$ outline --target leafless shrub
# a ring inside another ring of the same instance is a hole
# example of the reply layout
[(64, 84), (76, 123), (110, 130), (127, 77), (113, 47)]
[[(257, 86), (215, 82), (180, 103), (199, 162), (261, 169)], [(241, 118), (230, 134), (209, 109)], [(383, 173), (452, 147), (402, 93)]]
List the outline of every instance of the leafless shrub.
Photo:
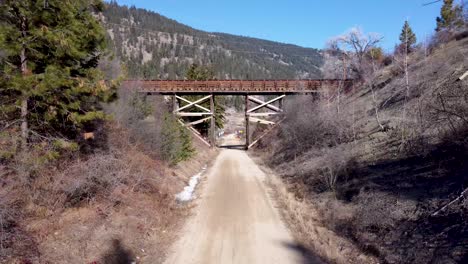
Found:
[(0, 257), (6, 255), (5, 251), (7, 250), (8, 244), (10, 240), (11, 233), (10, 230), (12, 223), (12, 219), (14, 219), (13, 213), (14, 215), (14, 213), (11, 207), (11, 204), (7, 203), (5, 199), (7, 197), (1, 197), (0, 204)]
[(155, 183), (160, 177), (160, 172), (151, 169), (145, 163), (145, 157), (141, 156), (133, 157), (124, 157), (132, 152), (121, 152), (114, 149), (113, 153), (98, 153), (84, 160), (75, 162), (57, 177), (55, 191), (65, 195), (63, 202), (69, 206), (76, 206), (83, 202), (89, 202), (98, 197), (107, 199), (111, 201), (118, 200), (112, 193), (117, 189), (125, 189), (134, 192), (153, 192), (157, 190)]
[[(108, 196), (110, 191), (121, 185), (128, 175), (129, 177), (128, 168), (112, 154), (99, 154), (91, 156), (87, 161), (80, 161), (74, 164), (70, 167), (60, 176), (62, 184), (59, 187), (58, 192), (63, 192), (66, 196), (66, 203), (72, 206), (78, 205), (81, 201), (89, 201), (95, 197), (99, 192), (105, 192)], [(76, 177), (69, 177), (73, 175)]]
[(0, 190), (0, 263), (8, 263), (9, 258), (13, 255), (19, 255), (25, 257), (34, 256), (37, 252), (35, 242), (31, 235), (23, 229), (19, 223), (19, 219), (24, 218), (24, 213), (21, 209), (22, 203), (23, 201), (19, 200), (20, 195), (24, 195), (24, 193), (18, 194), (18, 190), (4, 190)]
[(338, 183), (346, 181), (350, 171), (353, 169), (349, 167), (352, 165), (352, 158), (351, 150), (345, 146), (341, 146), (336, 148), (326, 149), (320, 159), (318, 167), (318, 172), (322, 181), (327, 187), (330, 190), (336, 195), (337, 187)]
[(139, 82), (133, 82), (128, 84), (122, 85), (119, 89), (118, 93), (119, 99), (115, 102), (108, 106), (107, 106), (106, 110), (112, 115), (119, 125), (129, 128), (133, 128), (137, 127), (140, 121), (151, 115), (153, 111), (154, 107), (159, 106), (156, 104), (152, 104), (145, 95), (138, 94)]
[(161, 138), (161, 130), (163, 126), (163, 117), (168, 111), (166, 103), (162, 97), (148, 97), (138, 94), (137, 90), (138, 86), (138, 83), (134, 83), (127, 86), (122, 86), (119, 90), (119, 99), (114, 103), (108, 106), (107, 110), (114, 118), (120, 126), (128, 129), (131, 142), (138, 144), (147, 153), (157, 158), (160, 157), (159, 151), (162, 145)]
[(439, 89), (434, 91), (432, 100), (427, 106), (429, 112), (429, 116), (433, 124), (447, 124), (454, 134), (460, 127), (468, 126), (468, 85), (461, 82), (447, 82), (445, 85), (450, 87)]
[(288, 153), (293, 156), (297, 155), (312, 147), (330, 147), (350, 140), (352, 134), (351, 129), (350, 120), (345, 118), (343, 114), (337, 112), (337, 108), (332, 104), (327, 105), (327, 102), (316, 100), (307, 96), (299, 96), (286, 103), (286, 118), (281, 131), (282, 135), (289, 150), (294, 153)]

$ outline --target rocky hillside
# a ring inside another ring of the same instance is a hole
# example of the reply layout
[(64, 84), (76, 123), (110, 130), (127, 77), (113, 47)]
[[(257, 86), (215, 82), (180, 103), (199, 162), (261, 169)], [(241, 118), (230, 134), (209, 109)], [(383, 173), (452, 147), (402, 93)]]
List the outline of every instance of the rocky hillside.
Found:
[(104, 13), (104, 19), (112, 47), (117, 57), (127, 65), (130, 77), (134, 78), (157, 79), (182, 79), (189, 66), (194, 63), (204, 65), (209, 65), (214, 71), (217, 79), (259, 79), (272, 78), (276, 79), (295, 78), (316, 78), (321, 76), (320, 67), (322, 63), (322, 56), (319, 50), (252, 38), (219, 33), (211, 33), (197, 30), (153, 12), (133, 7), (120, 6), (115, 2), (110, 2)]

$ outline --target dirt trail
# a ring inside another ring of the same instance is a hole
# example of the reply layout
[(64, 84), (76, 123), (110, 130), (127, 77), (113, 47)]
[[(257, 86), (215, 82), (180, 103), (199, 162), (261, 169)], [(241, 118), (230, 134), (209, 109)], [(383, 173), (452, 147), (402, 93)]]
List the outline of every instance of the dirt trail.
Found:
[(207, 176), (207, 181), (203, 188), (201, 197), (198, 202), (197, 211), (186, 227), (181, 238), (174, 247), (166, 262), (168, 264), (203, 264), (214, 263), (218, 264), (241, 263), (279, 263), (283, 264), (296, 263), (320, 263), (317, 259), (307, 254), (303, 248), (295, 243), (282, 221), (265, 186), (265, 175), (248, 155), (243, 150), (222, 150)]

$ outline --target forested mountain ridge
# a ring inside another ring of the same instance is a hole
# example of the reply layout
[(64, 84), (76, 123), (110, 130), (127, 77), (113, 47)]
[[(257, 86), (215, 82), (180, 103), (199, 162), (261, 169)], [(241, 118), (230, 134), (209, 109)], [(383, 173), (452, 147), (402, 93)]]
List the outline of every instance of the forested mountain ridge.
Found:
[(320, 50), (248, 37), (244, 37), (221, 33), (210, 33), (194, 29), (153, 12), (133, 7), (120, 6), (113, 1), (108, 4), (103, 17), (110, 41), (111, 46), (117, 58), (123, 62), (128, 68), (128, 74), (130, 78), (158, 79), (183, 79), (190, 65), (194, 63), (211, 67), (217, 79), (270, 79), (303, 78), (319, 78), (321, 74), (320, 68), (323, 62)]

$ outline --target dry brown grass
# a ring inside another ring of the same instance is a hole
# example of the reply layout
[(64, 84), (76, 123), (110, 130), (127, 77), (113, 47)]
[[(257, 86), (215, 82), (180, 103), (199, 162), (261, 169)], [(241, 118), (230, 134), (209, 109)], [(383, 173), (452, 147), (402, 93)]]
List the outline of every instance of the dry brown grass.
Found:
[[(265, 166), (260, 166), (268, 176), (268, 185), (274, 192), (273, 196), (281, 210), (282, 217), (291, 230), (297, 242), (324, 259), (332, 263), (378, 263), (377, 259), (364, 253), (355, 245), (330, 229), (328, 221), (332, 221), (337, 222), (341, 219), (347, 219), (352, 217), (352, 210), (337, 200), (326, 198), (308, 199), (298, 194), (303, 186), (296, 184), (287, 184), (276, 175), (272, 170)], [(257, 163), (263, 163), (258, 158)]]
[[(170, 167), (142, 152), (139, 145), (130, 143), (126, 130), (112, 124), (107, 127), (109, 140), (108, 149), (99, 151), (89, 155), (62, 161), (62, 164), (50, 165), (47, 170), (35, 170), (35, 175), (27, 177), (27, 185), (10, 178), (0, 189), (1, 200), (0, 205), (1, 249), (2, 263), (20, 263), (29, 261), (33, 263), (91, 263), (95, 260), (99, 263), (113, 263), (111, 259), (123, 254), (139, 263), (157, 263), (162, 261), (169, 246), (176, 237), (178, 229), (188, 213), (187, 207), (177, 204), (174, 195), (183, 189), (189, 177), (197, 173), (217, 153), (197, 144), (200, 153), (195, 159)], [(10, 177), (15, 175), (10, 171)]]
[(342, 115), (331, 115), (332, 119), (328, 118), (325, 110), (332, 109), (337, 113), (337, 100), (321, 100), (305, 111), (296, 106), (288, 117), (293, 121), (283, 123), (288, 126), (260, 144), (262, 155), (281, 177), (281, 181), (275, 185), (286, 218), (299, 240), (308, 245), (320, 255), (338, 263), (390, 262), (395, 263), (464, 262), (468, 257), (466, 248), (468, 228), (464, 203), (453, 204), (441, 215), (434, 217), (432, 213), (460, 195), (468, 182), (466, 156), (468, 152), (467, 130), (468, 92), (468, 82), (457, 80), (468, 68), (468, 38), (439, 47), (427, 58), (416, 52), (410, 58), (409, 77), (410, 85), (408, 91), (403, 77), (393, 64), (379, 71), (369, 83), (342, 98), (340, 109)]

